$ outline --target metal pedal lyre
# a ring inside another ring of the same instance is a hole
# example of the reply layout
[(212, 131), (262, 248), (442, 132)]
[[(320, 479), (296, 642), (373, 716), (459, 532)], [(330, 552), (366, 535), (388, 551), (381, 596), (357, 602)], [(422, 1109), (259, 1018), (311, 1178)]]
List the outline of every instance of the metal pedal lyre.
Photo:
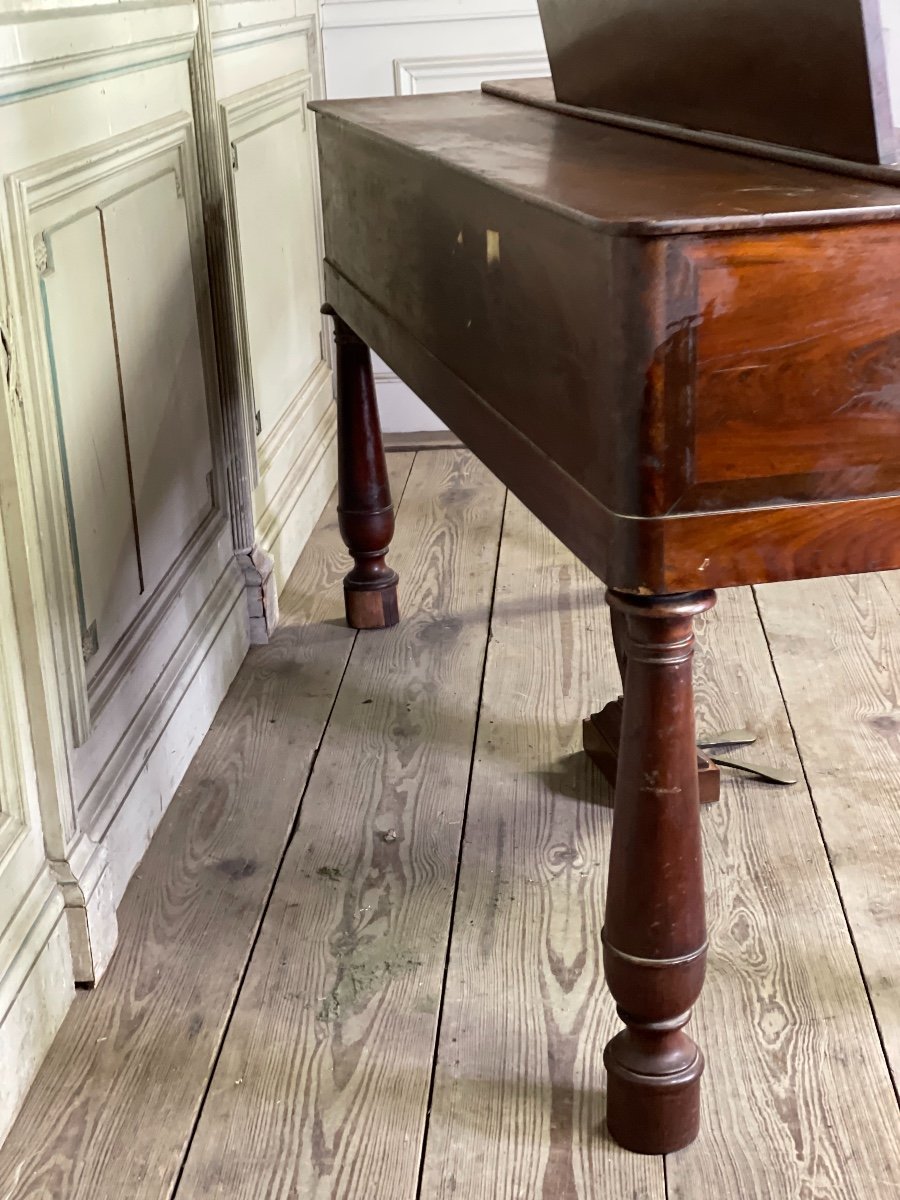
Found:
[(748, 774), (764, 782), (780, 786), (789, 786), (797, 783), (797, 778), (787, 772), (710, 753), (708, 751), (727, 746), (746, 746), (754, 744), (758, 738), (749, 730), (727, 730), (697, 741), (697, 746), (712, 763)]

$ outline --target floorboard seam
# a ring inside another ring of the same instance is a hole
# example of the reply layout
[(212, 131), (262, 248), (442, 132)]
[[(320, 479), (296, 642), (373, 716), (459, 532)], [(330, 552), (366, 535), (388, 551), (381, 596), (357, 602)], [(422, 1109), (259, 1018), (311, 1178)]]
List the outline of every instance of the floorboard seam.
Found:
[(759, 620), (766, 642), (776, 680), (787, 717), (803, 775), (813, 809), (826, 858), (848, 933), (885, 1063), (897, 1103), (900, 1108), (900, 1090), (890, 1062), (883, 1033), (864, 968), (837, 874), (834, 865), (812, 786), (804, 762), (790, 709), (785, 694), (775, 657), (758, 598), (757, 589), (753, 586), (751, 591)]
[(884, 572), (878, 572), (878, 578), (887, 594), (892, 605), (896, 611), (900, 614), (900, 603), (892, 590), (889, 586), (884, 576)]
[[(269, 889), (266, 895), (227, 1017), (224, 1023), (197, 1110), (186, 1140), (180, 1164), (167, 1200), (176, 1200), (197, 1131), (201, 1122), (206, 1102), (231, 1025), (283, 867), (287, 855), (297, 831), (305, 798), (308, 792), (323, 743), (359, 638), (359, 631), (356, 630), (330, 707), (311, 757), (306, 777), (299, 795), (293, 818)], [(395, 512), (399, 512), (417, 454), (415, 454), (399, 497), (394, 503)]]
[(431, 1075), (425, 1113), (425, 1126), (423, 1131), (418, 1178), (415, 1193), (416, 1200), (420, 1200), (422, 1188), (430, 1125), (431, 1113), (436, 1076), (448, 972), (449, 968), (466, 831), (480, 724), (486, 674), (493, 627), (493, 619), (500, 560), (509, 492), (504, 495), (493, 575), (484, 652), (480, 677), (469, 769), (460, 834), (458, 858), (452, 898), (450, 919), (435, 1033)]

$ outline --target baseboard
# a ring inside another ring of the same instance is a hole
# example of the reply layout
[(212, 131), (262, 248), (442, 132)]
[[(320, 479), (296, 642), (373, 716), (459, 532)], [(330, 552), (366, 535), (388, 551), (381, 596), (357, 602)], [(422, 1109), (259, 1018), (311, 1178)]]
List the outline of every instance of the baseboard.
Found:
[(397, 432), (384, 434), (384, 447), (387, 452), (398, 451), (411, 451), (449, 449), (459, 449), (464, 448), (462, 441), (449, 430), (429, 430), (416, 432)]
[[(104, 767), (103, 786), (94, 790), (93, 802), (80, 812), (79, 820), (90, 841), (104, 846), (107, 863), (103, 897), (116, 909), (133, 872), (136, 868), (243, 660), (248, 647), (247, 615), (244, 600), (244, 579), (232, 558), (161, 672), (142, 709)], [(91, 939), (103, 937), (98, 928)]]
[(259, 544), (274, 559), (274, 571), (278, 592), (283, 589), (337, 481), (336, 432), (336, 413), (329, 396), (327, 405), (293, 461), (257, 522)]
[(375, 382), (382, 428), (385, 433), (405, 433), (409, 431), (445, 431), (447, 426), (393, 373), (375, 356), (373, 363), (375, 370)]
[(74, 997), (68, 933), (62, 896), (49, 871), (44, 868), (0, 940), (0, 1064), (0, 1142), (6, 1136)]
[(73, 976), (77, 984), (93, 986), (99, 982), (117, 945), (118, 931), (116, 909), (111, 890), (111, 878), (106, 844), (94, 842), (81, 830), (72, 846), (67, 859), (62, 861), (50, 860), (50, 866), (63, 897), (70, 941)]

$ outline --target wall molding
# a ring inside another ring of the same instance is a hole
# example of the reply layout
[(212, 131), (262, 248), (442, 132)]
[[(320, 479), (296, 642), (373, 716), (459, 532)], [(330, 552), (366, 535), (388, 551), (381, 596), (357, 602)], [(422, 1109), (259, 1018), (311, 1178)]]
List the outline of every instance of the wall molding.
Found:
[[(223, 99), (219, 103), (221, 136), (226, 167), (225, 184), (229, 222), (229, 252), (233, 293), (237, 320), (235, 329), (238, 367), (240, 371), (248, 434), (254, 447), (252, 485), (258, 486), (262, 473), (255, 423), (256, 404), (246, 300), (243, 282), (243, 265), (234, 172), (239, 168), (239, 142), (269, 126), (300, 114), (307, 129), (306, 103), (312, 98), (312, 79), (308, 71), (282, 77)], [(309, 38), (311, 27), (307, 22), (303, 30)]]
[(62, 894), (56, 884), (48, 865), (44, 863), (11, 919), (7, 922), (0, 938), (0, 962), (7, 964), (0, 977), (0, 1026), (8, 1014), (30, 972), (62, 916), (64, 906)]
[(271, 470), (276, 461), (289, 446), (291, 441), (305, 417), (309, 408), (322, 389), (330, 382), (331, 368), (327, 362), (321, 360), (303, 383), (293, 400), (286, 406), (276, 423), (260, 441), (258, 450), (261, 477), (265, 477)]
[(218, 508), (210, 510), (171, 565), (166, 575), (107, 656), (88, 684), (88, 693), (92, 720), (96, 722), (112, 698), (121, 681), (133, 667), (147, 644), (156, 634), (190, 580), (201, 568), (211, 549), (219, 543), (227, 523), (227, 518)]
[(211, 346), (212, 332), (206, 309), (208, 298), (200, 203), (193, 152), (193, 123), (189, 113), (179, 113), (129, 132), (9, 175), (6, 181), (14, 269), (21, 303), (20, 341), (23, 352), (20, 368), (26, 381), (28, 447), (37, 504), (42, 567), (53, 616), (59, 683), (68, 705), (71, 744), (76, 747), (88, 740), (94, 720), (84, 659), (77, 568), (72, 551), (73, 532), (66, 493), (60, 429), (54, 394), (55, 386), (40, 288), (40, 274), (52, 264), (45, 263), (43, 234), (36, 230), (41, 214), (52, 205), (84, 195), (86, 205), (106, 199), (109, 188), (127, 179), (172, 169), (184, 201), (189, 233), (213, 453), (214, 504), (223, 491), (221, 454), (216, 452), (220, 434), (217, 410), (212, 397), (216, 378)]
[(92, 841), (84, 832), (79, 832), (70, 847), (67, 860), (49, 860), (50, 868), (63, 897), (69, 932), (73, 978), (81, 985), (93, 985), (99, 980), (106, 968), (117, 943), (118, 931), (117, 916), (111, 894), (108, 851), (105, 843)]
[(428, 24), (444, 22), (475, 21), (517, 18), (538, 20), (536, 3), (530, 4), (517, 0), (491, 0), (487, 6), (477, 0), (459, 0), (456, 4), (436, 3), (431, 0), (325, 0), (321, 7), (322, 30), (409, 24)]
[[(307, 78), (314, 95), (322, 89), (317, 16), (297, 13), (294, 0), (227, 0), (217, 3), (200, 0), (198, 44), (192, 61), (191, 84), (199, 130), (201, 179), (222, 391), (223, 426), (229, 465), (229, 496), (234, 544), (245, 581), (252, 643), (265, 643), (279, 616), (272, 559), (259, 547), (254, 511), (253, 491), (260, 479), (255, 422), (255, 405), (243, 278), (240, 263), (227, 110), (241, 104), (240, 95), (219, 102), (214, 69), (215, 58), (298, 37), (305, 39), (308, 71), (286, 77), (288, 90), (295, 78)], [(276, 94), (285, 81), (277, 79), (273, 83)]]
[(331, 402), (330, 392), (303, 451), (291, 463), (285, 474), (273, 492), (258, 519), (261, 543), (270, 548), (278, 539), (304, 489), (309, 478), (336, 437), (337, 423), (335, 406)]
[(419, 57), (408, 57), (394, 60), (393, 65), (395, 92), (397, 96), (418, 94), (422, 84), (449, 76), (459, 77), (463, 88), (470, 81), (479, 87), (483, 80), (491, 78), (516, 78), (549, 76), (550, 70), (546, 53), (536, 52), (507, 52)]
[[(317, 49), (318, 37), (316, 17), (310, 14), (298, 16), (285, 20), (266, 20), (225, 26), (212, 30), (212, 44), (216, 56), (246, 49), (253, 46), (294, 37), (305, 37), (308, 43), (308, 60), (310, 64), (310, 74), (314, 74), (312, 66), (318, 56)], [(226, 3), (213, 4), (218, 16), (233, 5)], [(246, 8), (247, 4), (241, 4), (240, 8)], [(254, 6), (258, 0), (253, 0)]]
[(78, 808), (79, 823), (94, 843), (103, 841), (150, 754), (179, 706), (194, 676), (214, 644), (223, 625), (243, 591), (243, 579), (234, 558), (229, 557), (223, 570), (221, 566), (220, 539), (206, 546), (206, 561), (198, 561), (194, 576), (215, 573), (214, 581), (206, 597), (164, 664), (127, 729), (91, 783)]
[(194, 6), (188, 3), (136, 4), (122, 3), (81, 8), (61, 7), (21, 16), (0, 24), (0, 104), (10, 104), (42, 93), (59, 90), (157, 63), (187, 59), (192, 51), (197, 24)]

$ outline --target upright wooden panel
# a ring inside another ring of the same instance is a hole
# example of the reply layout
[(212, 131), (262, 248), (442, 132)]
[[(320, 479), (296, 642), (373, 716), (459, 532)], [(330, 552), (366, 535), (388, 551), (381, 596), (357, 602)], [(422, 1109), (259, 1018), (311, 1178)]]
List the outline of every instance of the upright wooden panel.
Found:
[(628, 1197), (637, 1200), (661, 1200), (665, 1195), (662, 1161), (627, 1154), (605, 1137), (603, 1046), (615, 1028), (615, 1009), (604, 986), (600, 934), (611, 818), (605, 784), (579, 752), (581, 717), (616, 688), (615, 665), (601, 585), (512, 497), (505, 522), (457, 902), (422, 1191), (427, 1200), (500, 1200)]
[[(96, 653), (95, 669), (115, 643), (105, 636), (107, 630), (135, 612), (141, 588), (130, 491), (128, 454), (117, 366), (117, 350), (103, 250), (103, 233), (100, 213), (94, 208), (59, 227), (45, 241), (52, 265), (42, 280), (47, 339), (53, 367), (52, 377), (67, 498), (69, 529), (79, 605), (79, 618), (87, 656)], [(83, 324), (71, 320), (79, 308), (92, 313), (92, 320)]]
[(788, 705), (818, 815), (895, 1079), (900, 1075), (900, 824), (900, 576), (893, 574), (775, 585), (757, 589), (762, 619)]
[(127, 417), (136, 518), (139, 529), (144, 591), (153, 592), (212, 506), (212, 458), (207, 390), (203, 359), (192, 263), (192, 251), (184, 203), (176, 176), (171, 171), (115, 197), (103, 207), (110, 287), (114, 305), (124, 404)]
[[(120, 907), (121, 944), (100, 990), (79, 996), (0, 1156), (0, 1194), (7, 1200), (155, 1200), (172, 1195), (181, 1161), (303, 790), (304, 784), (356, 635), (343, 623), (342, 577), (347, 565), (331, 508), (308, 547), (284, 601), (283, 622), (269, 646), (252, 650)], [(392, 487), (400, 500), (413, 455), (391, 455)]]
[(313, 148), (304, 104), (312, 97), (307, 77), (299, 78), (274, 89), (254, 89), (246, 96), (231, 97), (226, 104), (226, 130), (231, 146), (235, 204), (254, 391), (262, 431), (267, 434), (307, 381), (322, 357), (320, 304), (320, 264)]
[(230, 1028), (179, 1189), (179, 1198), (268, 1199), (409, 1197), (415, 1195), (457, 861), (503, 502), (503, 489), (468, 452), (442, 451), (416, 458), (390, 559), (400, 575), (401, 624), (393, 629), (359, 635), (285, 864)]

